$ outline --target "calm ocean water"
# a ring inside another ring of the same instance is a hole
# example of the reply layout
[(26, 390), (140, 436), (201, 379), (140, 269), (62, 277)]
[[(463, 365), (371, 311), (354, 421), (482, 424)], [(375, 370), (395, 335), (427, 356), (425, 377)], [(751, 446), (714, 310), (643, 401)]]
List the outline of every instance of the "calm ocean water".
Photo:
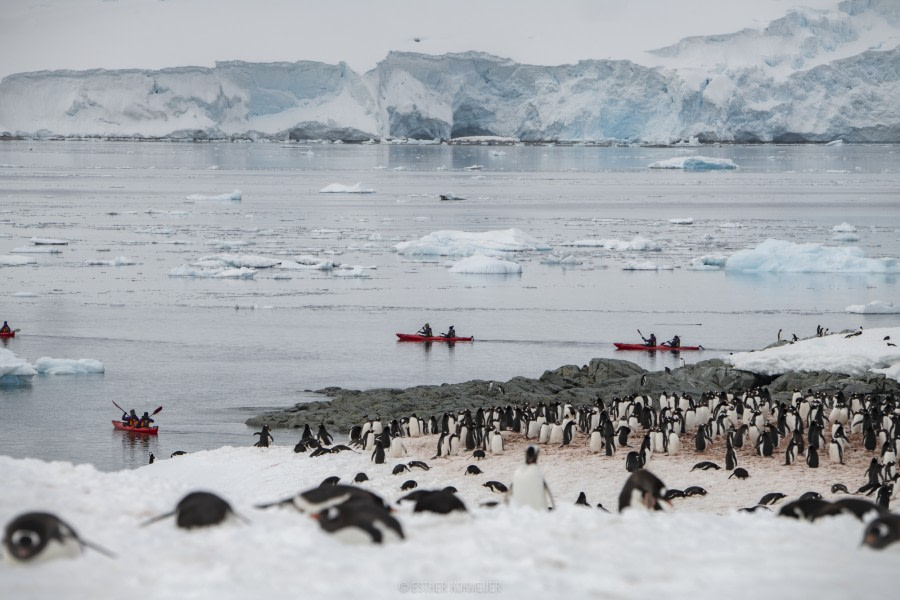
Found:
[[(652, 370), (679, 364), (677, 356), (616, 353), (612, 341), (638, 341), (637, 329), (666, 339), (678, 333), (686, 345), (700, 343), (709, 351), (681, 355), (688, 363), (775, 342), (777, 330), (810, 336), (820, 324), (832, 329), (897, 325), (898, 315), (852, 315), (844, 307), (876, 300), (900, 302), (897, 276), (868, 274), (750, 274), (687, 270), (690, 259), (709, 254), (727, 255), (770, 238), (834, 244), (832, 227), (847, 221), (857, 228), (857, 245), (873, 257), (900, 257), (900, 149), (896, 146), (779, 146), (671, 148), (529, 147), (356, 145), (206, 144), (95, 142), (9, 142), (0, 144), (0, 256), (29, 245), (30, 237), (69, 239), (61, 254), (34, 254), (37, 266), (0, 267), (0, 317), (23, 331), (4, 346), (32, 363), (40, 357), (100, 359), (106, 366), (104, 375), (38, 376), (26, 387), (0, 387), (0, 454), (89, 463), (108, 470), (145, 464), (148, 455), (254, 443), (244, 420), (257, 412), (316, 398), (305, 391), (333, 385), (359, 389), (540, 375), (544, 370), (601, 357), (626, 358)], [(392, 245), (440, 230), (485, 231), (516, 228), (551, 245), (558, 256), (576, 255), (580, 266), (543, 265), (544, 252), (513, 257), (524, 267), (521, 276), (460, 275), (447, 272), (448, 258), (417, 260), (395, 254)], [(368, 268), (366, 278), (341, 278), (326, 271), (260, 271), (250, 280), (170, 278), (171, 269), (222, 252), (282, 258), (307, 255)], [(112, 430), (110, 420), (120, 416), (112, 401), (141, 412), (161, 405), (159, 439), (135, 439)], [(733, 159), (741, 168), (727, 173), (648, 170), (651, 162), (691, 154)], [(449, 347), (397, 343), (393, 333), (416, 330), (427, 320), (439, 332), (451, 324), (477, 342)], [(561, 247), (564, 242), (604, 238), (631, 240), (636, 234), (659, 242), (663, 250), (649, 253)], [(330, 183), (375, 188), (375, 194), (319, 194)], [(647, 261), (675, 267), (665, 271), (622, 271), (624, 264)], [(88, 260), (111, 260), (122, 255), (136, 264), (115, 267), (85, 265)], [(242, 201), (186, 198), (193, 194), (214, 196), (241, 189)], [(276, 443), (295, 443), (296, 432), (275, 431)], [(466, 200), (441, 203), (438, 195), (450, 193)], [(674, 225), (668, 219), (689, 219), (693, 225)]]

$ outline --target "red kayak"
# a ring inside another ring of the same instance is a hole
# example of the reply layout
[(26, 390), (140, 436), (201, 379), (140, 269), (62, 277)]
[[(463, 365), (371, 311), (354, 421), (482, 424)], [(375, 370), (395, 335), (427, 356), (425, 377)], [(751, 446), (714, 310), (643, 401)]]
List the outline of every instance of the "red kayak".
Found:
[(129, 432), (139, 434), (154, 435), (158, 435), (158, 426), (148, 427), (137, 427), (139, 426), (130, 427), (121, 421), (113, 420), (112, 423), (115, 429)]
[(410, 334), (396, 333), (396, 335), (400, 341), (425, 342), (470, 342), (474, 340), (474, 337), (454, 337), (432, 336), (428, 336), (428, 337), (417, 334)]
[(8, 332), (0, 332), (0, 338), (11, 338), (15, 337), (15, 331), (12, 331)]
[(658, 351), (697, 351), (703, 348), (699, 346), (682, 346), (675, 348), (668, 346), (649, 346), (641, 344), (614, 343), (614, 344), (618, 350), (635, 350)]

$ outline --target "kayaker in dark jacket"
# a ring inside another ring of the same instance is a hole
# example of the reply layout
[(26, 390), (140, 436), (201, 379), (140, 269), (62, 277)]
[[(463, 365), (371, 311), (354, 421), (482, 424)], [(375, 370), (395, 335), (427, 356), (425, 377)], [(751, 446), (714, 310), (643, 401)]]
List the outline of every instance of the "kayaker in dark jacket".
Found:
[(668, 346), (672, 348), (680, 348), (681, 344), (680, 336), (676, 335), (675, 335), (672, 340), (669, 341), (664, 343), (663, 345)]
[(139, 422), (139, 427), (143, 428), (147, 428), (155, 421), (149, 416), (148, 412), (144, 412)]
[(450, 325), (448, 329), (447, 333), (443, 334), (442, 333), (443, 337), (450, 338), (455, 338), (456, 334), (455, 329), (453, 325)]
[(433, 337), (432, 329), (431, 328), (429, 323), (426, 323), (417, 333), (422, 336), (425, 337)]
[(2, 327), (0, 327), (0, 333), (10, 333), (11, 329), (7, 322), (8, 321), (4, 321)]
[(651, 333), (649, 337), (650, 338), (642, 338), (645, 343), (646, 347), (654, 347), (657, 345), (657, 341), (654, 333)]
[(128, 418), (127, 422), (128, 426), (133, 427), (139, 423), (139, 419), (134, 409), (132, 409)]

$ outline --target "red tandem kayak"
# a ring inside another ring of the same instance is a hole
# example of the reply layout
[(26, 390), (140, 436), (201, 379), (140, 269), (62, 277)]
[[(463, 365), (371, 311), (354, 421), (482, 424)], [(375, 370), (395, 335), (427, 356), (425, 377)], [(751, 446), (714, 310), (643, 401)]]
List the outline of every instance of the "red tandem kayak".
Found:
[(416, 334), (410, 334), (396, 333), (396, 335), (400, 341), (425, 342), (470, 342), (474, 340), (474, 337), (454, 337), (432, 336), (427, 337)]
[(618, 350), (636, 350), (659, 351), (696, 351), (701, 350), (701, 346), (682, 346), (675, 348), (668, 346), (648, 346), (641, 344), (614, 343), (614, 344)]
[(12, 331), (8, 332), (0, 332), (0, 338), (11, 338), (15, 337), (15, 331)]
[(139, 434), (156, 435), (158, 434), (158, 426), (148, 427), (130, 427), (121, 421), (113, 420), (112, 423), (115, 429)]

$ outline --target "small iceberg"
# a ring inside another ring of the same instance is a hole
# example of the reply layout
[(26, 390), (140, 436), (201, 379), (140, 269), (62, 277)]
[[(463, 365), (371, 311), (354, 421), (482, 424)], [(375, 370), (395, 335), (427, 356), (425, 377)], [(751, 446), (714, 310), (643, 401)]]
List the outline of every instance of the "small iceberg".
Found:
[(456, 262), (449, 270), (449, 272), (467, 274), (498, 274), (502, 275), (522, 273), (522, 267), (517, 263), (482, 255), (474, 255)]
[(169, 277), (204, 278), (250, 279), (254, 278), (257, 271), (254, 269), (244, 267), (240, 268), (205, 268), (188, 265), (182, 265), (169, 271)]
[(435, 231), (417, 240), (398, 243), (393, 247), (399, 255), (408, 255), (471, 256), (475, 254), (501, 256), (513, 252), (536, 251), (550, 251), (549, 246), (517, 229), (480, 232), (468, 232), (452, 230)]
[(625, 241), (616, 239), (580, 240), (569, 242), (563, 242), (560, 246), (581, 247), (594, 247), (621, 252), (630, 251), (661, 251), (661, 246), (656, 242), (638, 235), (629, 241)]
[(0, 255), (0, 266), (23, 266), (37, 263), (36, 259), (32, 257), (9, 255)]
[(692, 225), (694, 222), (693, 218), (688, 217), (686, 218), (672, 218), (667, 221), (671, 224), (680, 225)]
[(723, 159), (698, 156), (692, 156), (688, 157), (678, 157), (650, 164), (648, 168), (655, 169), (680, 169), (686, 171), (697, 171), (728, 170), (737, 169), (739, 166), (729, 159)]
[(121, 256), (111, 260), (90, 259), (85, 261), (85, 264), (89, 266), (123, 266), (136, 265), (135, 261), (125, 256)]
[(26, 361), (17, 357), (12, 351), (6, 349), (0, 348), (0, 387), (7, 386), (15, 386), (30, 383), (32, 377), (38, 372)]
[(54, 375), (87, 374), (99, 374), (105, 372), (105, 368), (102, 362), (92, 359), (59, 359), (47, 357), (41, 357), (35, 363), (35, 368), (39, 374)]
[(44, 238), (32, 237), (29, 241), (35, 245), (67, 245), (70, 243), (66, 240), (48, 238)]
[(343, 184), (335, 183), (328, 185), (320, 190), (319, 193), (347, 193), (366, 194), (375, 193), (375, 190), (370, 188), (363, 188), (361, 181), (352, 186), (348, 186)]
[(232, 192), (218, 195), (211, 195), (194, 194), (186, 196), (186, 200), (199, 201), (207, 200), (222, 201), (242, 201), (242, 194), (241, 190), (237, 189)]
[(673, 266), (661, 265), (651, 262), (640, 262), (638, 263), (629, 263), (622, 267), (622, 270), (629, 271), (651, 271), (674, 270)]
[(900, 307), (895, 307), (893, 303), (876, 300), (864, 305), (853, 305), (847, 306), (845, 310), (847, 313), (858, 314), (900, 314)]
[(723, 268), (727, 260), (727, 257), (723, 255), (705, 255), (691, 260), (690, 270), (719, 270)]

